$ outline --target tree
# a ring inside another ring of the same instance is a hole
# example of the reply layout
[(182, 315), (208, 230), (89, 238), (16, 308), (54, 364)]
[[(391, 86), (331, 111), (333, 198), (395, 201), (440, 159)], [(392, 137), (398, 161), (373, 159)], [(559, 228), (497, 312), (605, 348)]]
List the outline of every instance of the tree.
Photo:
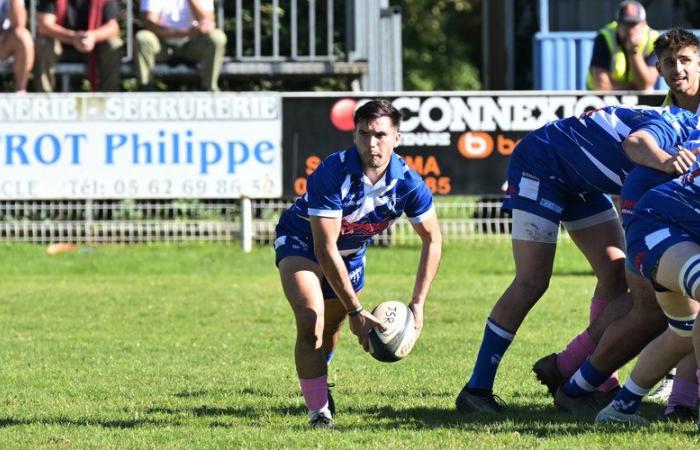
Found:
[(404, 88), (408, 90), (472, 90), (481, 88), (477, 64), (481, 59), (481, 0), (392, 0), (392, 4), (400, 5), (402, 9)]

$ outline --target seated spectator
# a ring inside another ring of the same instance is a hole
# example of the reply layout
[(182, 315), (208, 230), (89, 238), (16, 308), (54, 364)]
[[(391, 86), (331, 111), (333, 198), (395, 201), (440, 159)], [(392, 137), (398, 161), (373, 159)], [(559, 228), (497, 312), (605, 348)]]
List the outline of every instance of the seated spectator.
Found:
[(23, 0), (0, 0), (0, 60), (4, 60), (11, 56), (14, 58), (12, 64), (15, 83), (15, 90), (19, 92), (25, 92), (27, 86), (29, 74), (34, 63), (34, 44), (30, 31), (26, 28), (27, 14)]
[(141, 0), (141, 12), (145, 28), (135, 35), (135, 67), (138, 81), (142, 89), (153, 90), (153, 70), (156, 62), (179, 60), (201, 64), (201, 89), (207, 91), (218, 91), (218, 79), (221, 69), (226, 42), (226, 35), (222, 30), (216, 29), (213, 0)]
[(120, 73), (123, 42), (120, 38), (120, 28), (118, 23), (119, 3), (115, 0), (39, 0), (37, 8), (37, 51), (35, 69), (35, 89), (39, 92), (52, 92), (55, 84), (55, 66), (58, 59), (68, 62), (88, 62), (88, 76), (93, 91), (118, 91), (120, 86)]

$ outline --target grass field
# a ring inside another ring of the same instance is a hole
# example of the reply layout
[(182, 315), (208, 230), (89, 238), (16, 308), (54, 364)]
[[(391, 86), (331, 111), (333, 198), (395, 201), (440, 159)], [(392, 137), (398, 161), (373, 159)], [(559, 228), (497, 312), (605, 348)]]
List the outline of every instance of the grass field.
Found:
[[(376, 363), (358, 346), (346, 328), (330, 374), (339, 413), (333, 431), (309, 431), (303, 401), (298, 390), (292, 356), (294, 329), (291, 312), (281, 293), (270, 247), (258, 248), (246, 256), (236, 247), (217, 245), (102, 247), (49, 257), (40, 246), (0, 244), (0, 448), (62, 447), (77, 448), (406, 448), (691, 448), (700, 445), (695, 425), (656, 422), (644, 430), (592, 426), (590, 418), (559, 413), (529, 370), (536, 358), (557, 350), (584, 326), (593, 279), (584, 261), (570, 243), (561, 244), (551, 288), (524, 324), (502, 364), (495, 391), (509, 403), (508, 413), (494, 419), (454, 412), (454, 398), (470, 372), (487, 313), (512, 276), (512, 265), (508, 241), (484, 241), (446, 246), (441, 269), (426, 307), (426, 328), (412, 355), (397, 364)], [(384, 300), (409, 298), (418, 248), (372, 249), (369, 253), (364, 304), (373, 305)], [(647, 417), (658, 415), (659, 405), (647, 403), (642, 410)]]

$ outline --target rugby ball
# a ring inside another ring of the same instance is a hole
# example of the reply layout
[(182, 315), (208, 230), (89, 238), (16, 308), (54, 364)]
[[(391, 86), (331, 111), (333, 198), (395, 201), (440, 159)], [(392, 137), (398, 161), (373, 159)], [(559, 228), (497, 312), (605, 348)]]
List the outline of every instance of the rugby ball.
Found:
[(413, 313), (408, 306), (399, 301), (388, 301), (380, 304), (371, 312), (382, 324), (386, 326), (386, 330), (382, 331), (376, 327), (371, 330), (369, 334), (369, 340), (370, 354), (376, 359), (383, 362), (395, 362), (405, 357), (412, 349), (416, 340), (416, 333)]

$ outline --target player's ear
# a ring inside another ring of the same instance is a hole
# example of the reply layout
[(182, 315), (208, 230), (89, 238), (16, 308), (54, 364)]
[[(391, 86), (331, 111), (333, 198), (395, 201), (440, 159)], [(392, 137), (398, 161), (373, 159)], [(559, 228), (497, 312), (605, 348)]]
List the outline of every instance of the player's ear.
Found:
[(399, 145), (400, 140), (401, 136), (402, 135), (398, 132), (396, 132), (395, 143), (394, 148), (397, 148)]

